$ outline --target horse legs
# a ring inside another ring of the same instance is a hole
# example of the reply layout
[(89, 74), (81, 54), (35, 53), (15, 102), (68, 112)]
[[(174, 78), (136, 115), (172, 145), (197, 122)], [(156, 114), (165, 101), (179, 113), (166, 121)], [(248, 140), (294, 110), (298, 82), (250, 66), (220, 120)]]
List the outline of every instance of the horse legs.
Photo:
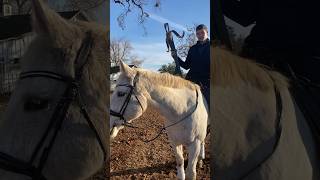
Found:
[(203, 159), (205, 159), (205, 142), (201, 142), (201, 147), (199, 157), (198, 164), (199, 168), (203, 168)]
[(199, 139), (195, 139), (195, 141), (188, 146), (188, 165), (186, 171), (186, 179), (195, 180), (196, 178), (196, 169), (198, 158), (200, 154), (201, 146), (201, 141)]
[(185, 180), (184, 162), (183, 151), (183, 145), (176, 145), (172, 143), (173, 144), (171, 144), (175, 154), (176, 160), (177, 167), (176, 165), (177, 171), (177, 178), (181, 180)]

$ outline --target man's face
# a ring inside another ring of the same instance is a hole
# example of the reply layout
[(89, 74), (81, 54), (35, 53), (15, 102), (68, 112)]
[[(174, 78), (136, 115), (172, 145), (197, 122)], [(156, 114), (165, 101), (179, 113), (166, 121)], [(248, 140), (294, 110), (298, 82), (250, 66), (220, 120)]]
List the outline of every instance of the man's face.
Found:
[(197, 30), (196, 33), (197, 38), (199, 41), (203, 41), (207, 39), (208, 38), (208, 34), (206, 30), (204, 29), (199, 29), (201, 30)]

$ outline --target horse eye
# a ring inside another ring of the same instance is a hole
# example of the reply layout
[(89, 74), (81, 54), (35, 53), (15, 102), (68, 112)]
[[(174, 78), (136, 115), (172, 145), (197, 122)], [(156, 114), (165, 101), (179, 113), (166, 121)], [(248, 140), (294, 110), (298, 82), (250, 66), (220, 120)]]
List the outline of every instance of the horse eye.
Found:
[(120, 97), (126, 96), (124, 95), (127, 93), (124, 92), (117, 92), (117, 96)]
[(48, 100), (37, 98), (30, 98), (32, 99), (28, 99), (24, 104), (24, 110), (29, 111), (36, 111), (41, 110), (47, 108), (48, 108), (49, 102)]

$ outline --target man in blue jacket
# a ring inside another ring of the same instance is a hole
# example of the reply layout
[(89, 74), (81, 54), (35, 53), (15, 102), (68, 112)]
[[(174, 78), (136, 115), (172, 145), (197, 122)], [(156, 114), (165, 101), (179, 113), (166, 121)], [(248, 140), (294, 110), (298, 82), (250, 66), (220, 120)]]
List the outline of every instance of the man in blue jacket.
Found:
[(174, 59), (177, 58), (181, 67), (187, 70), (189, 70), (186, 76), (186, 79), (191, 81), (199, 85), (200, 85), (202, 92), (206, 99), (208, 103), (209, 106), (210, 104), (210, 49), (210, 41), (208, 37), (208, 28), (203, 24), (201, 24), (196, 27), (196, 35), (198, 40), (196, 44), (194, 45), (189, 49), (187, 57), (185, 61), (181, 60), (177, 55), (176, 51), (172, 51), (172, 56)]

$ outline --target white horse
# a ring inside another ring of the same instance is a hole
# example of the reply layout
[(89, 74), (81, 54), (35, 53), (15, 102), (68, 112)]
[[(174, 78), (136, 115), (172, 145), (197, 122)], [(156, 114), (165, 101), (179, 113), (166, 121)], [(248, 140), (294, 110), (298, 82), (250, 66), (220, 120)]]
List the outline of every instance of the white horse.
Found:
[(315, 139), (312, 137), (310, 129), (303, 116), (295, 104), (288, 89), (289, 85), (287, 79), (283, 76), (276, 72), (270, 71), (246, 59), (237, 56), (221, 48), (211, 48), (211, 54), (212, 62), (211, 66), (212, 78), (213, 80), (211, 85), (213, 96), (211, 96), (213, 121), (214, 121), (212, 141), (213, 167), (213, 178), (220, 180), (313, 180), (320, 180), (319, 151), (316, 147)]
[[(204, 147), (208, 117), (208, 109), (206, 101), (200, 91), (199, 86), (191, 82), (167, 73), (162, 74), (136, 68), (132, 68), (121, 62), (121, 73), (117, 81), (117, 85), (111, 97), (110, 107), (113, 115), (110, 119), (111, 137), (111, 141), (115, 138), (120, 129), (142, 115), (146, 110), (148, 105), (153, 106), (159, 110), (159, 112), (166, 118), (165, 124), (167, 133), (171, 144), (175, 154), (177, 166), (177, 177), (180, 179), (196, 179), (196, 169), (198, 158), (204, 159)], [(188, 155), (188, 165), (185, 174), (184, 166), (183, 149), (183, 145), (187, 145)]]
[(32, 21), (34, 31), (36, 35), (21, 61), (21, 75), (11, 96), (4, 119), (0, 122), (0, 180), (9, 180), (39, 179), (58, 180), (82, 180), (90, 177), (106, 165), (103, 157), (108, 157), (107, 139), (109, 134), (108, 124), (106, 120), (108, 113), (107, 108), (109, 103), (108, 86), (106, 82), (108, 49), (107, 34), (103, 27), (93, 23), (78, 21), (67, 21), (46, 6), (39, 0), (33, 0)]

